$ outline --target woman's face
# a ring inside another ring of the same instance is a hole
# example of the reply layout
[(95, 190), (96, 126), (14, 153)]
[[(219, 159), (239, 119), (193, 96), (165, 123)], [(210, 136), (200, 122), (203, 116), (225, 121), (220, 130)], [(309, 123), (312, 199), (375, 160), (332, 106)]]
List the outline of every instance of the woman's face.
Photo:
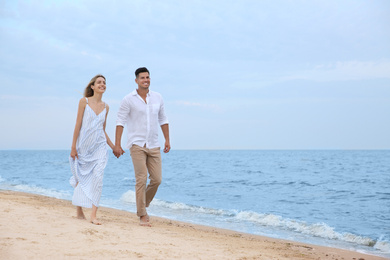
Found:
[(106, 82), (104, 78), (102, 77), (98, 77), (96, 80), (94, 85), (90, 87), (95, 91), (93, 92), (100, 93), (104, 93), (106, 89)]

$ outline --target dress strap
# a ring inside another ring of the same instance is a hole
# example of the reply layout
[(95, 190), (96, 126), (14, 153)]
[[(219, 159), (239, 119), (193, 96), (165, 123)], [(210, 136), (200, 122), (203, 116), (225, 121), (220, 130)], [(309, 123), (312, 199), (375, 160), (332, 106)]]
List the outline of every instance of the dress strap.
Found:
[(106, 103), (104, 101), (105, 109), (106, 107)]
[(88, 105), (88, 99), (89, 98), (85, 97), (85, 98)]

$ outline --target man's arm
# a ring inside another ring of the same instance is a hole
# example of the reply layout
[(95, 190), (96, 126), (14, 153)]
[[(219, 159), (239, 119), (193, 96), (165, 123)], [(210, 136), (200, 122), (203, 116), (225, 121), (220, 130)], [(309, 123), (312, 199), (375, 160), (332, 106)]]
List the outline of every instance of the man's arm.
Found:
[(164, 151), (163, 149), (164, 153), (168, 153), (169, 152), (171, 148), (170, 144), (169, 131), (169, 125), (167, 124), (163, 124), (162, 126), (161, 124), (161, 128), (165, 139)]
[(128, 116), (130, 112), (130, 108), (129, 104), (126, 100), (126, 96), (122, 101), (120, 105), (119, 110), (117, 116), (116, 127), (115, 140), (115, 144), (113, 150), (114, 155), (118, 158), (124, 153), (125, 153), (121, 146), (121, 140), (123, 132), (124, 126), (126, 123)]

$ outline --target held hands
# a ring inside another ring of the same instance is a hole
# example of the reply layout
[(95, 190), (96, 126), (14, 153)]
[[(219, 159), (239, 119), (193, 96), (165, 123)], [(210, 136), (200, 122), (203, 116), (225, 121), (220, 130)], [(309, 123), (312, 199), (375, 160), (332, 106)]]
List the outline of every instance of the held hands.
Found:
[(113, 154), (118, 158), (126, 152), (121, 148), (120, 144), (119, 146), (115, 145), (117, 146), (114, 146), (113, 150)]

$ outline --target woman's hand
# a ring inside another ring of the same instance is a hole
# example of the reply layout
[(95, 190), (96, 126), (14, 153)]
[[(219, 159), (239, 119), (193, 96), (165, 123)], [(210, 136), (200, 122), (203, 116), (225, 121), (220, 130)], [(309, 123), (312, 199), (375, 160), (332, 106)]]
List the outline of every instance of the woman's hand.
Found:
[(70, 155), (73, 160), (77, 157), (78, 160), (78, 156), (76, 148), (71, 148), (71, 154)]
[(114, 146), (113, 148), (113, 152), (116, 157), (118, 158), (125, 153), (125, 152), (119, 144), (118, 146)]

